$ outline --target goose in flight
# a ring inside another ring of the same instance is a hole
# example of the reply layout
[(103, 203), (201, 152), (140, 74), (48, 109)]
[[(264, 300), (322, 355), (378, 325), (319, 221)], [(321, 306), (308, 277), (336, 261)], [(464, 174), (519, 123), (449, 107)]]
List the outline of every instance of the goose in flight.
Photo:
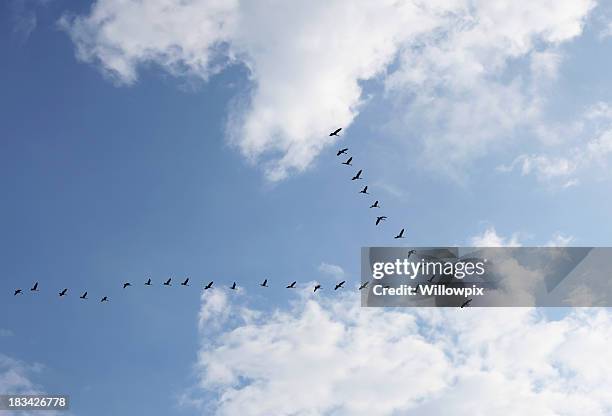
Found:
[(349, 159), (344, 162), (341, 163), (348, 166), (352, 166), (351, 161), (352, 163), (353, 157), (349, 157)]
[(377, 199), (374, 203), (374, 204), (371, 205), (370, 208), (377, 208), (381, 207), (379, 206), (379, 202)]
[(88, 293), (87, 291), (83, 293), (80, 297), (80, 299), (87, 299), (87, 295)]
[(107, 302), (109, 301), (107, 296), (104, 296), (101, 300), (101, 302)]
[(236, 282), (233, 282), (232, 287), (231, 285), (230, 289), (235, 290), (237, 290)]
[(336, 284), (334, 290), (339, 290), (337, 289), (342, 288), (345, 283), (345, 281), (341, 281), (341, 282)]
[(182, 282), (181, 281), (181, 285), (186, 286), (188, 286), (189, 278), (186, 278), (186, 280)]
[(288, 289), (295, 288), (295, 286), (297, 282), (295, 281), (294, 281), (289, 285), (285, 287)]
[(40, 283), (36, 282), (35, 283), (31, 289), (29, 290), (32, 291), (38, 291), (38, 284)]
[(367, 281), (363, 283), (359, 286), (359, 290), (361, 290), (367, 287), (369, 283), (369, 281)]
[(60, 292), (59, 291), (59, 296), (61, 297), (66, 295), (68, 289), (66, 288), (64, 289)]
[(266, 279), (259, 285), (263, 287), (268, 287), (267, 284), (267, 279)]
[(394, 237), (396, 239), (405, 238), (404, 235), (404, 231), (406, 230), (402, 229), (398, 235)]
[(16, 289), (14, 292), (14, 296), (19, 295), (17, 294), (22, 294), (22, 290), (20, 289)]
[(149, 285), (150, 287), (151, 283), (151, 279), (150, 278), (146, 281), (148, 282), (145, 282), (145, 285)]
[(321, 289), (321, 285), (320, 284), (316, 284), (318, 285), (315, 285), (313, 293), (320, 289)]
[(379, 223), (387, 219), (387, 217), (385, 216), (378, 216), (376, 220), (376, 225), (379, 225)]
[(367, 189), (368, 191), (368, 186), (366, 186), (358, 193), (367, 194), (368, 194)]
[(131, 283), (127, 282), (126, 281), (123, 285), (123, 289), (127, 288), (127, 287), (131, 286)]
[(434, 273), (428, 280), (427, 278), (427, 282), (432, 283), (434, 279), (436, 276)]
[(169, 278), (168, 280), (163, 283), (163, 285), (168, 286), (172, 285), (171, 284), (171, 282), (172, 278)]
[(331, 137), (332, 136), (339, 136), (339, 134), (338, 134), (342, 129), (343, 128), (339, 128), (337, 129), (328, 135)]
[(465, 308), (463, 307), (469, 306), (472, 300), (471, 298), (462, 303), (463, 304), (459, 307), (461, 308)]
[(204, 287), (204, 291), (205, 290), (211, 289), (213, 285), (213, 281), (211, 281)]
[(347, 148), (342, 149), (338, 150), (337, 155), (338, 156), (343, 155), (341, 154), (346, 154), (349, 149)]
[(411, 255), (416, 253), (416, 250), (412, 249), (408, 251), (407, 258), (410, 258)]
[(361, 179), (362, 170), (359, 170), (355, 176), (351, 178), (353, 179), (351, 180), (356, 180)]

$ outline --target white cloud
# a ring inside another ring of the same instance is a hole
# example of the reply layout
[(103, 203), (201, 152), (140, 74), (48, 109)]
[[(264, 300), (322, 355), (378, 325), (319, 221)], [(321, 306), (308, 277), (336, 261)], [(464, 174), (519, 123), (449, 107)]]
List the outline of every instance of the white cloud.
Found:
[(12, 331), (8, 329), (0, 328), (0, 337), (9, 337), (14, 335)]
[[(577, 185), (579, 181), (578, 176), (596, 167), (605, 168), (612, 153), (612, 106), (604, 102), (599, 102), (588, 108), (577, 120), (557, 129), (565, 131), (566, 139), (560, 141), (554, 138), (558, 133), (555, 128), (549, 132), (543, 131), (539, 132), (549, 144), (561, 149), (555, 151), (562, 154), (555, 156), (548, 154), (523, 154), (519, 156), (509, 165), (501, 165), (497, 169), (502, 172), (508, 172), (518, 169), (523, 176), (534, 174), (539, 181), (557, 183), (564, 188)], [(549, 145), (544, 151), (549, 151)]]
[(552, 238), (546, 243), (546, 246), (557, 247), (563, 247), (567, 246), (574, 241), (574, 237), (570, 236), (563, 235), (563, 234), (558, 232), (554, 234), (553, 234)]
[(474, 236), (470, 239), (470, 244), (475, 247), (520, 247), (521, 245), (518, 234), (517, 233), (513, 234), (510, 238), (506, 238), (497, 234), (496, 230), (493, 226), (489, 226), (482, 234)]
[(323, 262), (319, 265), (318, 269), (320, 272), (328, 275), (338, 279), (345, 277), (346, 274), (342, 267), (338, 266), (339, 265), (330, 264)]
[[(317, 415), (321, 414), (432, 415), (514, 414), (529, 415), (608, 415), (612, 409), (612, 362), (604, 360), (612, 334), (612, 314), (603, 309), (577, 310), (557, 321), (548, 320), (531, 308), (494, 308), (473, 310), (360, 308), (357, 294), (345, 294), (334, 298), (302, 296), (288, 309), (259, 314), (259, 319), (233, 323), (214, 333), (203, 333), (197, 368), (200, 375), (199, 387), (204, 394), (213, 394), (210, 408), (204, 409), (206, 414), (231, 415)], [(227, 316), (233, 315), (235, 305), (226, 302)]]
[[(252, 88), (236, 99), (228, 122), (228, 137), (250, 161), (263, 163), (269, 180), (280, 180), (293, 171), (304, 171), (324, 147), (335, 142), (327, 133), (337, 127), (350, 125), (365, 102), (359, 81), (377, 79), (383, 80), (388, 90), (411, 98), (400, 111), (419, 121), (424, 132), (425, 155), (436, 160), (445, 157), (449, 168), (484, 154), (490, 144), (508, 137), (517, 127), (538, 115), (541, 99), (536, 87), (555, 77), (561, 55), (555, 50), (559, 45), (581, 34), (584, 20), (595, 3), (590, 0), (548, 0), (539, 2), (444, 0), (420, 2), (324, 0), (295, 3), (206, 0), (160, 0), (138, 1), (97, 0), (88, 15), (64, 17), (62, 23), (76, 45), (78, 59), (97, 63), (119, 83), (131, 84), (137, 80), (139, 67), (153, 63), (176, 75), (188, 74), (205, 79), (234, 62), (248, 67)], [(507, 76), (508, 66), (513, 60), (526, 57), (532, 61), (531, 68), (525, 71), (538, 82), (524, 82), (525, 72)]]
[(41, 371), (42, 367), (38, 364), (30, 365), (18, 360), (12, 358), (0, 353), (0, 391), (3, 394), (36, 394), (41, 392), (40, 388), (31, 381), (31, 375)]

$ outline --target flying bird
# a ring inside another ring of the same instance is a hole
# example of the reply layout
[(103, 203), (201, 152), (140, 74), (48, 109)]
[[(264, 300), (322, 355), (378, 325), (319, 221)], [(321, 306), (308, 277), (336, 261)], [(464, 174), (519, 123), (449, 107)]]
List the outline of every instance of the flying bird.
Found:
[(268, 287), (267, 284), (267, 279), (266, 279), (259, 285), (263, 287)]
[(316, 284), (318, 285), (315, 285), (313, 293), (317, 291), (319, 289), (321, 289), (321, 285), (320, 284)]
[(369, 282), (370, 281), (367, 281), (363, 283), (359, 286), (359, 290), (365, 289), (368, 286)]
[(353, 157), (349, 157), (349, 159), (344, 162), (341, 163), (348, 166), (352, 166), (351, 161), (352, 163)]
[(407, 257), (408, 259), (411, 255), (416, 253), (416, 250), (412, 249), (408, 251)]
[(38, 284), (40, 283), (36, 282), (35, 282), (34, 286), (29, 290), (32, 291), (38, 291)]
[(346, 153), (349, 149), (347, 148), (342, 149), (338, 150), (337, 155), (338, 156), (343, 155), (341, 154), (346, 154)]
[(150, 278), (146, 281), (148, 282), (145, 282), (145, 285), (151, 285), (151, 279)]
[(87, 299), (87, 295), (88, 293), (87, 291), (83, 293), (80, 297), (80, 299)]
[(127, 282), (126, 281), (123, 285), (123, 289), (127, 288), (127, 287), (131, 286), (131, 283)]
[(362, 170), (359, 170), (355, 176), (351, 178), (353, 179), (351, 180), (355, 180), (362, 179), (360, 175), (362, 174)]
[(188, 286), (189, 278), (185, 278), (187, 279), (181, 283), (181, 285), (186, 286)]
[(104, 296), (101, 300), (101, 302), (107, 302), (109, 301), (107, 296)]
[(209, 282), (204, 288), (204, 290), (206, 290), (211, 289), (213, 285), (213, 281)]
[(169, 278), (168, 280), (163, 283), (163, 285), (170, 286), (171, 284), (171, 282), (172, 278)]
[(385, 220), (388, 218), (385, 216), (378, 216), (376, 220), (376, 225), (379, 225), (380, 222)]
[(463, 307), (469, 306), (472, 300), (471, 298), (467, 300), (459, 307), (461, 308), (465, 308)]
[(368, 194), (367, 189), (368, 191), (368, 186), (366, 186), (358, 193), (367, 194)]
[(237, 289), (236, 282), (233, 282), (232, 287), (231, 285), (230, 289), (235, 290)]
[(336, 290), (340, 288), (342, 288), (345, 283), (345, 281), (341, 281), (340, 283), (336, 284), (334, 290)]
[(288, 289), (295, 288), (295, 286), (297, 282), (295, 281), (294, 281), (289, 285), (285, 287)]
[(339, 136), (339, 134), (338, 134), (342, 129), (343, 128), (339, 128), (337, 129), (328, 135), (331, 136)]
[(379, 206), (379, 202), (377, 199), (374, 203), (374, 204), (371, 205), (370, 208), (377, 208), (381, 207)]
[(16, 289), (14, 292), (14, 296), (19, 295), (17, 294), (22, 294), (22, 290), (20, 289)]
[(405, 230), (403, 228), (398, 235), (394, 237), (396, 239), (405, 238), (404, 235), (403, 236)]
[(66, 295), (68, 289), (66, 288), (64, 289), (60, 292), (59, 291), (59, 296), (61, 297)]
[(434, 274), (428, 279), (426, 280), (430, 283), (434, 282), (433, 281), (433, 279), (437, 276)]

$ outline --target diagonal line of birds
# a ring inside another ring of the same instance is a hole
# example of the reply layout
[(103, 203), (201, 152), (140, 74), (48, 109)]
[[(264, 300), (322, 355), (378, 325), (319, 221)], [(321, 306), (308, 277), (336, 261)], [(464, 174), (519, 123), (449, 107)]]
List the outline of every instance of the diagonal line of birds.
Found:
[[(340, 164), (352, 167), (353, 157), (348, 154), (349, 148), (342, 148), (337, 151), (336, 156), (348, 156), (347, 160)], [(363, 169), (360, 169), (352, 176), (351, 181), (364, 180), (363, 173)], [(384, 215), (377, 216), (376, 215), (375, 224), (377, 227), (389, 218)], [(333, 290), (336, 291), (344, 288), (346, 281), (342, 280), (334, 285)], [(57, 293), (60, 298), (68, 296), (69, 292), (69, 288), (63, 288)], [(37, 280), (29, 290), (33, 294), (39, 292), (39, 283)], [(173, 286), (173, 278), (168, 278), (160, 284), (167, 287)], [(381, 208), (380, 202), (377, 198), (369, 207), (371, 209)], [(83, 301), (90, 299), (88, 291), (85, 291), (78, 296)], [(209, 281), (203, 288), (204, 291), (213, 289), (214, 285), (214, 281)], [(404, 239), (405, 228), (402, 228), (397, 235), (393, 239)], [(368, 185), (365, 185), (358, 194), (370, 195)], [(184, 281), (179, 281), (179, 285), (185, 287), (190, 286), (190, 278), (186, 278)], [(297, 281), (293, 281), (285, 286), (285, 289), (296, 289)], [(320, 283), (316, 283), (313, 288), (313, 294), (324, 288)], [(359, 291), (366, 289), (370, 282), (361, 282), (358, 288)], [(263, 288), (269, 288), (269, 282), (267, 278), (258, 285)], [(98, 302), (105, 303), (110, 301), (109, 295), (103, 295)], [(24, 291), (20, 288), (16, 288), (13, 295), (14, 296), (24, 295)], [(131, 282), (124, 282), (122, 285), (124, 291), (133, 286)], [(338, 128), (329, 134), (329, 136), (338, 136), (342, 128)], [(145, 286), (153, 286), (152, 278), (148, 278), (143, 284)], [(234, 281), (231, 286), (227, 286), (231, 290), (238, 290), (238, 284)], [(461, 305), (461, 308), (468, 306), (472, 299)], [(409, 253), (415, 252), (412, 249)]]

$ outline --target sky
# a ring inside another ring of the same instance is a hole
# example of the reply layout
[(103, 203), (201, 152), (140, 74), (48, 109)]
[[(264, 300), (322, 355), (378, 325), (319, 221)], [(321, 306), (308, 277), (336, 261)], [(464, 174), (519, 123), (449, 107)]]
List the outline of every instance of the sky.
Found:
[[(592, 0), (375, 2), (345, 1), (271, 2), (196, 0), (119, 1), (9, 0), (0, 5), (0, 187), (1, 197), (0, 392), (52, 392), (70, 395), (72, 415), (146, 414), (151, 415), (346, 415), (495, 414), (558, 415), (610, 415), (611, 363), (596, 359), (605, 355), (612, 337), (612, 315), (606, 310), (568, 310), (556, 317), (537, 309), (491, 310), (484, 319), (477, 311), (359, 308), (360, 247), (397, 245), (394, 235), (406, 228), (405, 246), (612, 245), (610, 161), (612, 145), (612, 4)], [(376, 227), (369, 205), (377, 198), (388, 221)], [(335, 151), (348, 146), (354, 167), (343, 166)], [(332, 294), (332, 285), (346, 279), (346, 291)], [(349, 180), (359, 168), (365, 172), (362, 184)], [(283, 287), (296, 279), (299, 289), (290, 293)], [(202, 286), (213, 279), (216, 289), (203, 293)], [(310, 291), (315, 281), (324, 287), (315, 297)], [(338, 138), (327, 135), (338, 127), (344, 128)], [(177, 283), (188, 276), (192, 284), (184, 288)], [(367, 183), (371, 197), (357, 193)], [(40, 292), (26, 290), (37, 280)], [(236, 280), (239, 292), (226, 290)], [(170, 276), (174, 286), (160, 286)], [(257, 287), (267, 277), (271, 287)], [(66, 299), (56, 294), (68, 287)], [(16, 287), (27, 293), (13, 297)], [(87, 302), (77, 297), (88, 290)]]

